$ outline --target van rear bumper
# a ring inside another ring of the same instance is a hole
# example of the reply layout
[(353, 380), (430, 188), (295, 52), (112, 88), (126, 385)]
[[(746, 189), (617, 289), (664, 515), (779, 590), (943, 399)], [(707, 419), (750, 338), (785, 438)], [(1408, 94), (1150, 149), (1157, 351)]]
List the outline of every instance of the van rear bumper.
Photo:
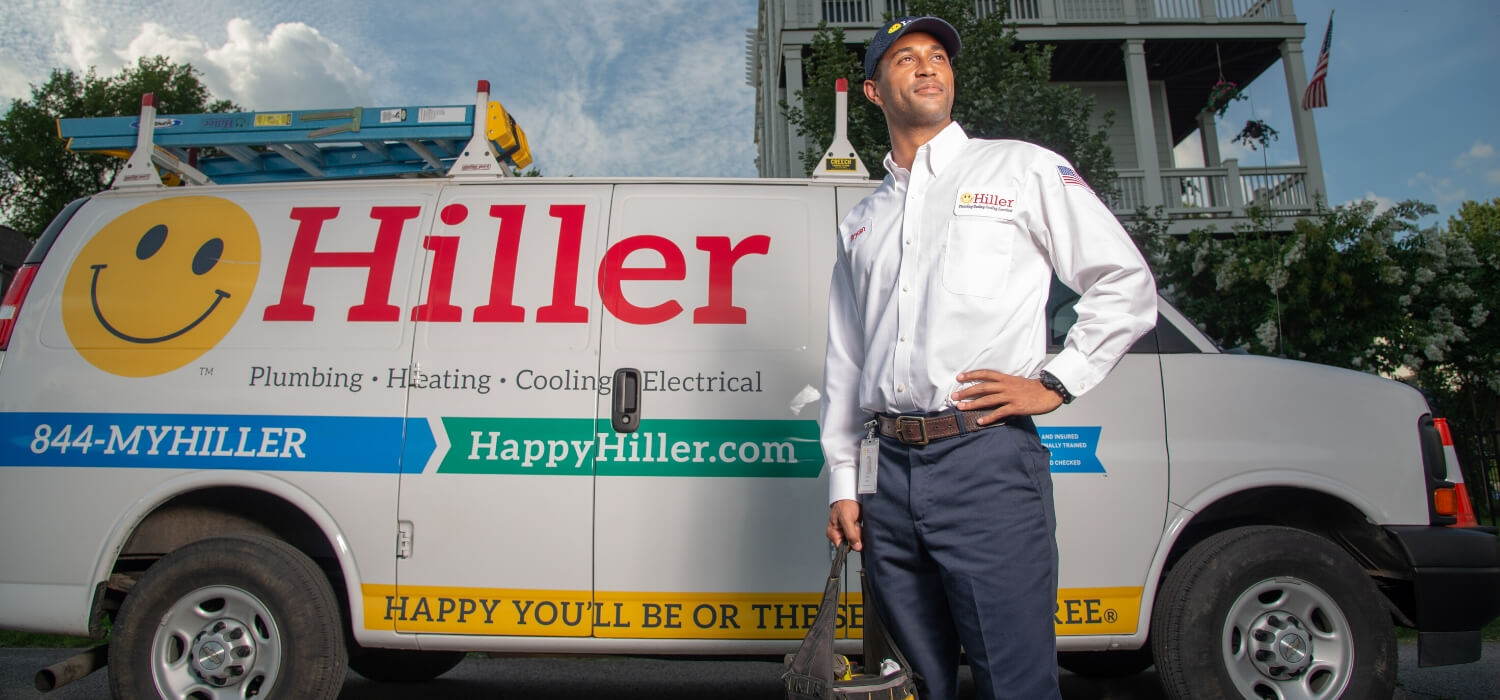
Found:
[(1480, 630), (1500, 614), (1500, 543), (1493, 528), (1457, 528), (1420, 526), (1385, 526), (1399, 543), (1411, 567), (1411, 598), (1405, 611), (1414, 621), (1418, 634), (1419, 666), (1435, 666), (1473, 662), (1480, 658), (1482, 648)]

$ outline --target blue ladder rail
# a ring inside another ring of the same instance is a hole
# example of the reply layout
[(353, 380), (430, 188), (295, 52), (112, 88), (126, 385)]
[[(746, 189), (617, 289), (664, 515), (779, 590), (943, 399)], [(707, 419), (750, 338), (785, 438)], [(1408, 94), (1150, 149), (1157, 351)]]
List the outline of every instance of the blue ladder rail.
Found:
[[(190, 149), (216, 149), (220, 154), (197, 158), (196, 167), (214, 182), (223, 184), (298, 180), (376, 177), (426, 172), (441, 174), (458, 158), (474, 132), (475, 105), (423, 106), (271, 111), (232, 113), (164, 115), (155, 116), (153, 142), (186, 163)], [(140, 116), (58, 119), (58, 132), (72, 151), (128, 154), (137, 144)], [(524, 135), (498, 103), (490, 102), (487, 134), (495, 153), (508, 164), (521, 169), (531, 162)]]

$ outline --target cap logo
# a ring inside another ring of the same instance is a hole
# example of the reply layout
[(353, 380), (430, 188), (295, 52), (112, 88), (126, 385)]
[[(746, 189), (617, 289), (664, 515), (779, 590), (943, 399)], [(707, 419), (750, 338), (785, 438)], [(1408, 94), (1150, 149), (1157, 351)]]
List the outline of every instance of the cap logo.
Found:
[(888, 28), (887, 33), (892, 34), (896, 33), (900, 28), (904, 26), (904, 22), (898, 22), (893, 24)]

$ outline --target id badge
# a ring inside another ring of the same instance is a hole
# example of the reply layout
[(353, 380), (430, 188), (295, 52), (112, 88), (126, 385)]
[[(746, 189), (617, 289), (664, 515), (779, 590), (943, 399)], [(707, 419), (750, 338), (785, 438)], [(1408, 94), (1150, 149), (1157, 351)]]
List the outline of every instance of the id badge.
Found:
[(872, 494), (876, 493), (879, 453), (879, 438), (863, 438), (860, 443), (858, 463), (858, 477), (857, 482), (859, 494)]

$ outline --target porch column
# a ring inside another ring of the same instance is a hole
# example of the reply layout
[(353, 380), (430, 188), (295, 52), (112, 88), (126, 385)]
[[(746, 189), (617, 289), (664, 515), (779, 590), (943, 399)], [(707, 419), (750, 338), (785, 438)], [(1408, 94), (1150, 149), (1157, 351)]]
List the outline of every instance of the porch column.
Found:
[(1162, 183), (1160, 160), (1158, 154), (1146, 64), (1144, 54), (1144, 40), (1132, 39), (1124, 42), (1122, 48), (1125, 54), (1127, 84), (1133, 130), (1137, 153), (1138, 163), (1144, 174), (1143, 193), (1146, 207), (1165, 205)]
[(1316, 199), (1321, 198), (1325, 205), (1331, 205), (1327, 200), (1327, 196), (1313, 113), (1302, 108), (1301, 102), (1307, 83), (1303, 53), (1300, 39), (1286, 39), (1280, 45), (1281, 59), (1284, 69), (1295, 136), (1301, 164), (1306, 168), (1305, 180), (1309, 198)]
[(1217, 134), (1215, 112), (1205, 110), (1199, 114), (1197, 118), (1204, 160), (1204, 167), (1211, 168), (1221, 167), (1221, 157), (1217, 139)]
[[(786, 99), (789, 107), (801, 110), (802, 106), (802, 98), (798, 93), (803, 90), (803, 76), (801, 50), (800, 44), (783, 48), (784, 70), (786, 85)], [(786, 152), (784, 177), (803, 177), (800, 155), (805, 146), (803, 137), (796, 133), (796, 128), (783, 116), (781, 116), (782, 130), (785, 134), (785, 144)]]

